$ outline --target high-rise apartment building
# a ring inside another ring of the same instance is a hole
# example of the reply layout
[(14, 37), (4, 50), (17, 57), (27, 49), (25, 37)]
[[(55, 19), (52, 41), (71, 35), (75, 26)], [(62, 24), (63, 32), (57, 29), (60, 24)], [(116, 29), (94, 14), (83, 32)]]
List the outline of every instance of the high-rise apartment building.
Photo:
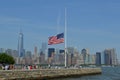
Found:
[(18, 46), (18, 53), (19, 57), (24, 57), (24, 52), (25, 52), (24, 48), (23, 44), (24, 46), (23, 41), (23, 33), (21, 32), (19, 33)]

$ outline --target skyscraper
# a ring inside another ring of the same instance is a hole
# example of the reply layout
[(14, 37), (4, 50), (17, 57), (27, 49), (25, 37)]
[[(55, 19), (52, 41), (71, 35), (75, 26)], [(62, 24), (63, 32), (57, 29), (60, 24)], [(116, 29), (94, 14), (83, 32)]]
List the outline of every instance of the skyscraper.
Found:
[(116, 53), (114, 48), (112, 49), (105, 49), (104, 52), (105, 58), (104, 56), (105, 60), (105, 64), (108, 65), (116, 65), (117, 63), (117, 58)]
[(84, 64), (88, 63), (88, 56), (89, 52), (88, 49), (82, 49), (81, 53), (83, 56)]
[(48, 63), (51, 64), (54, 62), (55, 49), (56, 48), (48, 48)]
[(24, 57), (24, 54), (25, 50), (24, 52), (23, 41), (23, 33), (21, 32), (19, 33), (18, 46), (18, 53), (19, 57)]
[(101, 65), (101, 52), (96, 52), (96, 65)]
[(41, 51), (45, 54), (47, 49), (47, 43), (45, 42), (43, 42), (41, 47)]
[(35, 58), (38, 57), (37, 50), (37, 46), (35, 46), (34, 49), (34, 54)]

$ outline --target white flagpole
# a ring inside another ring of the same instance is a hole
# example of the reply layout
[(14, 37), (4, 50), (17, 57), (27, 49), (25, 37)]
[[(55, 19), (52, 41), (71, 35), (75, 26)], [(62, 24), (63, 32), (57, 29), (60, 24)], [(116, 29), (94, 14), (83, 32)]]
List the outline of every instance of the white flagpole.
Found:
[(57, 34), (59, 34), (60, 26), (60, 10), (58, 15), (57, 22)]
[(65, 9), (65, 67), (67, 67), (67, 21), (66, 16), (67, 18), (66, 13), (67, 15), (66, 11), (66, 7)]

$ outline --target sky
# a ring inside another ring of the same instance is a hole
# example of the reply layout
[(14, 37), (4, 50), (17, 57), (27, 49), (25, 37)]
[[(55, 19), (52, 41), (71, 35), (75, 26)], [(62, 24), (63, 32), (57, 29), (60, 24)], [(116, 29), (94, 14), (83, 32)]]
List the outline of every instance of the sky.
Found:
[[(0, 48), (4, 48), (17, 49), (18, 43), (18, 38), (20, 30), (21, 29), (24, 35), (24, 48), (27, 50), (33, 51), (35, 46), (36, 46), (41, 49), (41, 46), (42, 42), (46, 42), (48, 41), (48, 37), (51, 36), (55, 35), (58, 33), (64, 32), (65, 24), (65, 8), (66, 8), (67, 36), (67, 46), (74, 47), (75, 47), (80, 51), (84, 48), (88, 48), (91, 54), (95, 54), (97, 52), (101, 52), (105, 50), (103, 49), (110, 48), (115, 48), (117, 54), (119, 58), (120, 56), (120, 35), (119, 37), (120, 31), (120, 0), (0, 0)], [(48, 46), (50, 47), (59, 47), (64, 46), (64, 44), (60, 44), (58, 45)]]

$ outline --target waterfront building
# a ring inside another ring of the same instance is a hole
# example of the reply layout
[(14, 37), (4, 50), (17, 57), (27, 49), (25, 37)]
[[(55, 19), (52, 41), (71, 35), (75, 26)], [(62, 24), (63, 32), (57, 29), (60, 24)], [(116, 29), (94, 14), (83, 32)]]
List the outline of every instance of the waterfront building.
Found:
[(26, 57), (32, 57), (32, 52), (30, 51), (26, 51), (25, 56)]
[(5, 51), (8, 55), (13, 56), (12, 53), (12, 49), (8, 49)]
[(28, 64), (29, 65), (33, 63), (32, 52), (30, 51), (26, 51), (25, 54), (25, 64)]
[(104, 65), (105, 63), (105, 55), (103, 51), (101, 54), (101, 64)]
[(19, 56), (18, 55), (17, 53), (19, 52), (17, 50), (13, 50), (12, 53), (12, 55), (14, 58)]
[(48, 48), (48, 63), (51, 64), (54, 62), (53, 60), (55, 52), (55, 48)]
[(71, 66), (78, 64), (79, 64), (79, 51), (74, 47), (68, 47), (67, 50), (67, 65), (69, 66), (73, 65)]
[(25, 58), (21, 57), (17, 57), (15, 58), (16, 64), (26, 64)]
[(38, 55), (37, 48), (35, 45), (34, 49), (33, 60), (33, 64), (39, 64), (40, 62), (40, 55)]
[(73, 65), (72, 62), (73, 58), (73, 54), (67, 54), (67, 66), (69, 66)]
[(60, 54), (65, 52), (65, 50), (60, 49), (59, 52)]
[(18, 46), (18, 51), (19, 57), (24, 57), (25, 55), (25, 53), (23, 41), (23, 33), (21, 32), (19, 33)]
[(43, 42), (41, 47), (41, 51), (45, 54), (47, 49), (47, 43), (45, 42)]
[(15, 57), (14, 60), (15, 58), (15, 64), (20, 64), (20, 60), (19, 57)]
[(84, 55), (80, 54), (78, 59), (77, 62), (78, 65), (84, 64), (83, 56)]
[(59, 49), (57, 49), (55, 50), (55, 54), (54, 58), (55, 64), (59, 64), (59, 56), (60, 52), (59, 54)]
[(45, 54), (42, 52), (40, 52), (40, 64), (45, 64)]
[(83, 56), (84, 64), (87, 64), (89, 59), (88, 60), (88, 56), (89, 52), (88, 49), (82, 49), (81, 53)]
[(70, 54), (74, 54), (74, 47), (68, 47), (67, 49), (67, 53)]
[(104, 50), (105, 60), (105, 64), (108, 65), (117, 65), (117, 58), (116, 53), (114, 48), (112, 49), (106, 49)]
[(90, 56), (90, 54), (85, 54), (87, 55), (83, 55), (84, 59), (84, 64), (89, 64)]
[(25, 57), (25, 64), (29, 65), (34, 64), (32, 58), (33, 57)]
[(66, 51), (62, 50), (59, 50), (59, 64), (64, 64), (65, 59), (64, 55), (65, 57), (64, 52)]
[(73, 65), (75, 64), (73, 64), (74, 62), (74, 47), (68, 47), (67, 50), (67, 64), (68, 66)]
[(5, 51), (5, 49), (4, 48), (0, 48), (0, 53), (4, 53)]
[(79, 63), (78, 64), (80, 53), (79, 55), (79, 51), (75, 48), (74, 47), (74, 52), (72, 60), (72, 64), (74, 65), (78, 65)]
[(89, 64), (95, 64), (96, 62), (96, 55), (94, 54), (92, 55), (91, 56), (91, 63)]
[(101, 52), (96, 52), (96, 65), (101, 65)]
[(35, 46), (34, 49), (34, 56), (36, 59), (38, 55), (37, 50), (37, 46)]
[(42, 42), (41, 48), (40, 49), (40, 53), (46, 54), (45, 55), (45, 63), (48, 59), (48, 54), (47, 43), (46, 42)]
[(40, 56), (36, 57), (36, 60), (35, 58), (33, 64), (40, 64)]

